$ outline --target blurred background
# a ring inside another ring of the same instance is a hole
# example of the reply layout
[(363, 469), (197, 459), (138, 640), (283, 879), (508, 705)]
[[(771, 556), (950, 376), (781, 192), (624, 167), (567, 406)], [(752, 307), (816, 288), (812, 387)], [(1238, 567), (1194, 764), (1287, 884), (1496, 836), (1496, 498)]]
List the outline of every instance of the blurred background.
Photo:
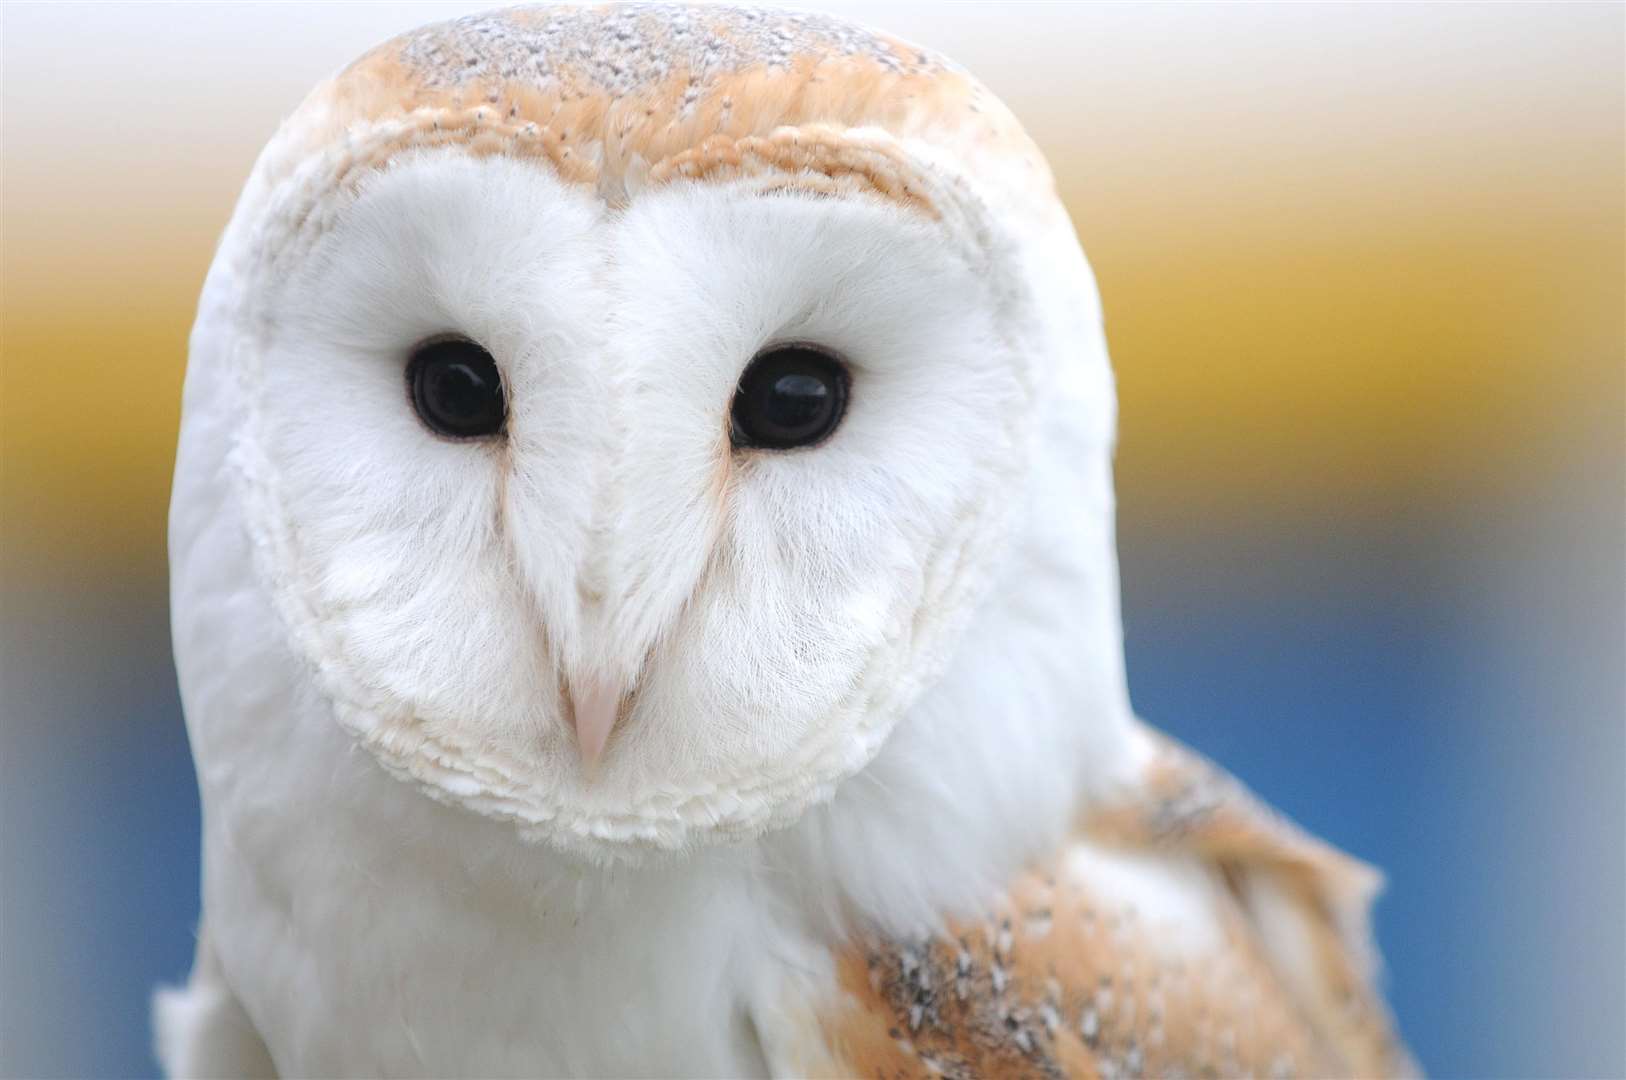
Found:
[[(1048, 153), (1100, 281), (1121, 393), (1120, 530), (1131, 688), (1141, 714), (1211, 754), (1308, 827), (1386, 869), (1391, 883), (1376, 915), (1399, 1023), (1429, 1072), (1449, 1076), (1626, 1076), (1626, 354), (1626, 7), (1616, 4), (827, 5), (954, 55), (1006, 99)], [(186, 975), (197, 908), (198, 804), (171, 665), (166, 612), (165, 513), (189, 323), (213, 246), (258, 149), (312, 84), (379, 40), (422, 22), (490, 5), (8, 5), (3, 19), (3, 674), (0, 678), (0, 1074), (24, 1076), (151, 1073), (146, 999), (153, 984)]]

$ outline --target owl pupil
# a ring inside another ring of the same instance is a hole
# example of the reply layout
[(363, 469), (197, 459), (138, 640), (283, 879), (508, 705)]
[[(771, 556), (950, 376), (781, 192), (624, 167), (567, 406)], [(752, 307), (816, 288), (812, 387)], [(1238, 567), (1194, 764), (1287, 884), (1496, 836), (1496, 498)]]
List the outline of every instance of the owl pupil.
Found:
[(472, 438), (497, 434), (502, 431), (506, 416), (505, 400), (500, 376), (494, 360), (487, 351), (474, 342), (460, 338), (431, 341), (417, 347), (408, 363), (407, 376), (413, 405), (423, 422), (433, 431), (453, 438)]
[(743, 375), (732, 405), (732, 435), (735, 446), (745, 448), (786, 449), (817, 444), (829, 436), (840, 421), (845, 409), (849, 378), (844, 365), (827, 353), (804, 347), (785, 347), (770, 350), (756, 356)]

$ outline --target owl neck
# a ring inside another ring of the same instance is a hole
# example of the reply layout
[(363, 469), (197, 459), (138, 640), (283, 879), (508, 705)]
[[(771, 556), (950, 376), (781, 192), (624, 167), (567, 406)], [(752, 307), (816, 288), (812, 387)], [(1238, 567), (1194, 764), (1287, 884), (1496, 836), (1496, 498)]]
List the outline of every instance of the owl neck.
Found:
[(1063, 414), (1040, 442), (1040, 458), (1013, 544), (941, 678), (905, 715), (874, 762), (791, 830), (762, 842), (800, 889), (822, 891), (821, 905), (896, 928), (928, 922), (948, 911), (972, 910), (1024, 863), (1054, 850), (1092, 798), (1133, 767), (1136, 743), (1124, 669), (1109, 452), (1072, 433)]

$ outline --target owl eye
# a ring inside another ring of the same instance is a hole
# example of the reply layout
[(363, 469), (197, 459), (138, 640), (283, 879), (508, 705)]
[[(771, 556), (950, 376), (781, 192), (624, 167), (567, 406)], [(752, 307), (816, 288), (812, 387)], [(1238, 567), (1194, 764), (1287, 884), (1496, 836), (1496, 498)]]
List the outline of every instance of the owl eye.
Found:
[(732, 440), (736, 447), (783, 449), (815, 445), (831, 435), (845, 412), (849, 382), (847, 370), (838, 359), (805, 345), (771, 348), (753, 359), (740, 380), (731, 408)]
[(407, 376), (412, 402), (419, 416), (431, 430), (452, 438), (473, 438), (498, 434), (503, 430), (506, 416), (506, 404), (500, 375), (494, 360), (483, 347), (465, 338), (444, 338), (426, 342), (416, 347), (408, 363)]

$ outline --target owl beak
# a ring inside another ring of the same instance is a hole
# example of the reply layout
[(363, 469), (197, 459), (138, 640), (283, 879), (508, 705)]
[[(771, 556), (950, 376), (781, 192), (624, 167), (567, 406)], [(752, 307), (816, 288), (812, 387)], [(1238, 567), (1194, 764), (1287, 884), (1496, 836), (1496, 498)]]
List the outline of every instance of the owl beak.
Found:
[(620, 710), (622, 694), (619, 688), (607, 680), (592, 677), (582, 685), (573, 689), (571, 695), (573, 720), (581, 759), (589, 774), (595, 771)]

